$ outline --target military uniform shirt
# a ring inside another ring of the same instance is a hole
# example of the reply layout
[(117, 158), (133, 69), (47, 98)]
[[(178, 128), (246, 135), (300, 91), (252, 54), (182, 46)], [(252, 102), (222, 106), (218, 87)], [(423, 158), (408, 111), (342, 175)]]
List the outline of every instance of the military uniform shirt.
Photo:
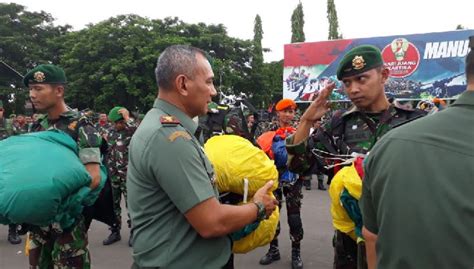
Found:
[[(197, 128), (197, 124), (190, 118), (175, 106), (165, 101), (157, 99), (153, 107), (147, 114), (132, 138), (129, 151), (129, 160), (127, 177), (128, 207), (133, 226), (133, 257), (136, 264), (140, 267), (185, 268), (220, 268), (225, 265), (231, 255), (231, 248), (230, 239), (226, 236), (208, 239), (202, 238), (190, 224), (184, 215), (187, 211), (202, 202), (213, 197), (217, 197), (216, 189), (213, 185), (213, 169), (197, 139), (193, 135)], [(170, 115), (177, 119), (180, 123), (162, 123), (162, 118)]]
[(473, 238), (474, 218), (474, 92), (464, 92), (452, 106), (442, 111), (393, 130), (381, 139), (373, 149), (366, 160), (364, 181), (361, 199), (359, 203), (362, 211), (364, 226), (373, 233), (378, 234), (377, 247), (378, 268), (474, 268), (474, 242)]
[[(407, 110), (391, 105), (384, 112), (376, 113), (365, 113), (359, 110), (355, 107), (347, 112), (340, 111), (336, 111), (330, 121), (316, 131), (311, 134), (309, 138), (297, 144), (292, 143), (294, 136), (288, 137), (286, 141), (288, 156), (289, 169), (293, 172), (303, 174), (318, 161), (324, 163), (323, 158), (317, 158), (311, 150), (315, 149), (334, 154), (348, 155), (352, 153), (366, 154), (380, 138), (393, 128), (422, 116), (426, 114), (422, 111), (418, 110)], [(321, 152), (317, 152), (321, 157), (334, 157)]]
[(100, 153), (101, 137), (98, 131), (94, 127), (89, 118), (75, 110), (68, 110), (60, 115), (58, 119), (52, 121), (47, 118), (47, 115), (43, 115), (39, 116), (38, 120), (32, 125), (32, 132), (50, 130), (59, 130), (64, 132), (71, 136), (78, 146), (78, 155), (83, 164), (92, 163), (100, 163), (101, 158)]

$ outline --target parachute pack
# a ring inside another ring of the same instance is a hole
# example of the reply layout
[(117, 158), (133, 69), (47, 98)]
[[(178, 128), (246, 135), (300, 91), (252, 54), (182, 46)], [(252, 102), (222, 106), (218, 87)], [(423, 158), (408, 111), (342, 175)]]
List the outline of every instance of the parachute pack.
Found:
[(101, 181), (99, 187), (93, 190), (89, 188), (91, 178), (78, 156), (77, 144), (70, 136), (63, 132), (54, 130), (14, 136), (4, 140), (0, 141), (0, 187), (0, 224), (24, 223), (39, 226), (46, 226), (53, 223), (60, 223), (62, 230), (70, 227), (81, 213), (84, 207), (94, 203), (105, 183), (106, 177), (105, 167), (101, 165)]
[[(225, 193), (230, 192), (238, 195), (243, 198), (236, 203), (244, 203), (251, 200), (256, 191), (262, 187), (270, 180), (274, 181), (272, 192), (278, 187), (278, 173), (273, 161), (260, 149), (256, 147), (249, 141), (242, 137), (234, 135), (221, 135), (210, 138), (204, 146), (206, 154), (213, 165), (216, 175), (216, 183), (219, 193)], [(258, 225), (250, 225), (245, 229), (249, 230), (241, 232), (239, 237), (234, 238), (233, 249), (233, 253), (246, 253), (256, 248), (270, 243), (275, 234), (279, 217), (279, 211), (277, 207), (269, 219), (261, 221)]]

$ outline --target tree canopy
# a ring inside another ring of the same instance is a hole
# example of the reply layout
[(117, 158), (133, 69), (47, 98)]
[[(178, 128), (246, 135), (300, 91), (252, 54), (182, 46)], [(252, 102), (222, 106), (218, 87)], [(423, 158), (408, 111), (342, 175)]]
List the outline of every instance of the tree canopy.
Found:
[(301, 2), (299, 2), (299, 3), (293, 12), (291, 19), (292, 32), (291, 43), (301, 42), (305, 42), (304, 25), (304, 18), (303, 7)]
[[(227, 94), (243, 92), (252, 96), (252, 102), (257, 106), (264, 106), (268, 104), (274, 91), (281, 91), (282, 77), (278, 78), (274, 75), (283, 72), (274, 69), (277, 65), (263, 62), (263, 49), (261, 43), (263, 37), (262, 22), (258, 14), (255, 19), (254, 40), (244, 40), (228, 36), (224, 24), (210, 25), (202, 23), (192, 24), (186, 23), (177, 18), (151, 19), (132, 14), (116, 16), (95, 24), (90, 24), (80, 31), (73, 31), (69, 25), (55, 26), (53, 16), (45, 12), (29, 12), (21, 5), (0, 3), (0, 59), (14, 69), (23, 74), (38, 64), (45, 63), (59, 64), (65, 70), (68, 82), (66, 90), (66, 100), (69, 105), (81, 109), (88, 108), (99, 111), (106, 111), (115, 105), (122, 105), (132, 110), (145, 111), (151, 107), (158, 91), (155, 80), (154, 73), (157, 58), (166, 47), (175, 44), (188, 44), (207, 51), (214, 71), (216, 88)], [(27, 98), (27, 91), (23, 87), (20, 77), (10, 72), (0, 74), (0, 99), (6, 102), (13, 92), (16, 97)], [(22, 112), (22, 104), (13, 109), (17, 114)]]

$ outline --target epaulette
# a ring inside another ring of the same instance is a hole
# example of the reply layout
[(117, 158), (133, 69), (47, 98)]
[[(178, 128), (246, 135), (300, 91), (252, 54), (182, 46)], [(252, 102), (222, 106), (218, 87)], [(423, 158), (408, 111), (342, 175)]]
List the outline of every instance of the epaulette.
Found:
[(160, 123), (165, 127), (172, 127), (176, 126), (180, 124), (180, 122), (176, 117), (167, 115), (164, 115), (160, 117)]

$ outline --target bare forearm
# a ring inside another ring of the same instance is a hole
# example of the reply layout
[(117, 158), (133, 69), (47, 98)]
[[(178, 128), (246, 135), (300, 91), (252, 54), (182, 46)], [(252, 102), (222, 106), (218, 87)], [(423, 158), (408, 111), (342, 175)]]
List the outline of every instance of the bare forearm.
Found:
[(294, 135), (293, 142), (293, 144), (298, 144), (308, 138), (313, 122), (306, 120), (302, 120), (299, 124), (297, 129)]
[(90, 175), (92, 180), (90, 186), (91, 189), (93, 190), (97, 188), (99, 186), (101, 177), (100, 174), (100, 165), (97, 163), (88, 163), (84, 165), (86, 169)]
[(241, 205), (238, 206), (222, 204), (219, 210), (219, 215), (216, 224), (215, 237), (226, 235), (238, 230), (249, 224), (253, 222), (257, 219), (257, 209), (256, 205), (252, 203)]
[(363, 226), (363, 230), (362, 230), (365, 241), (368, 269), (376, 269), (377, 256), (376, 252), (376, 248), (377, 236), (369, 231), (364, 227)]

